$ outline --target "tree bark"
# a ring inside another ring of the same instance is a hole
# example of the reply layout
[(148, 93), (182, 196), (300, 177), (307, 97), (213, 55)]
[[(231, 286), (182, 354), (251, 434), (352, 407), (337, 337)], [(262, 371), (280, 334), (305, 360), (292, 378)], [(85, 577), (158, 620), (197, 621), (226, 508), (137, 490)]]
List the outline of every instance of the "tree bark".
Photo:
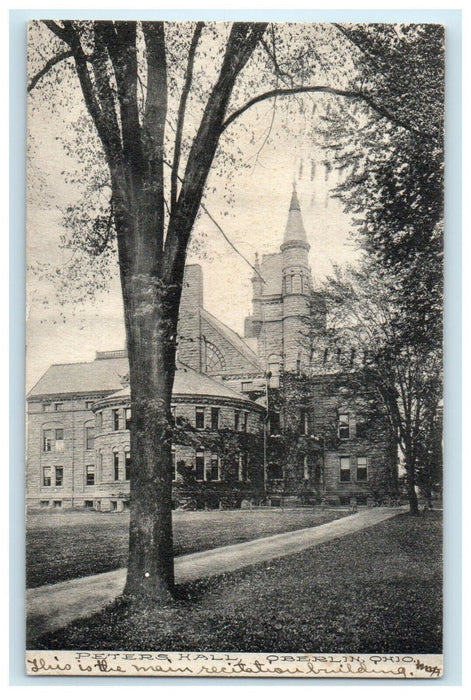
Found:
[(132, 413), (131, 446), (132, 461), (130, 478), (131, 510), (128, 570), (125, 593), (153, 599), (162, 604), (171, 598), (174, 582), (171, 498), (172, 483), (171, 464), (172, 431), (170, 417), (171, 398), (175, 367), (175, 338), (177, 319), (169, 315), (165, 298), (166, 292), (158, 280), (143, 276), (132, 281), (127, 289), (125, 311), (127, 319)]

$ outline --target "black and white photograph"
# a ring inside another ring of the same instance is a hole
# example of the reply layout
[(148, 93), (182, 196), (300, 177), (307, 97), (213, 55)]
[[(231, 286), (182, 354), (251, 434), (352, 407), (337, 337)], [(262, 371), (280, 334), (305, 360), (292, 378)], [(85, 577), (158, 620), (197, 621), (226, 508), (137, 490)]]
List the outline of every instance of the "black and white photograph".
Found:
[(437, 23), (247, 22), (60, 19), (29, 21), (27, 62), (26, 323), (26, 673), (32, 676), (152, 676), (433, 679), (442, 677), (443, 343), (445, 27)]

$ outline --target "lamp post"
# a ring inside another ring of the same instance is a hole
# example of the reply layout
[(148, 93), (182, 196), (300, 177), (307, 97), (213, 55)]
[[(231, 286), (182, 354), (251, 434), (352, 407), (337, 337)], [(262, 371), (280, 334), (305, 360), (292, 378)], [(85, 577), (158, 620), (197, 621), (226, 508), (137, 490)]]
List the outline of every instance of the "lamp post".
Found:
[(271, 372), (265, 370), (265, 397), (266, 401), (265, 414), (263, 436), (263, 474), (264, 484), (265, 498), (267, 495), (267, 483), (268, 479), (267, 470), (267, 435), (269, 419), (269, 380), (271, 376)]

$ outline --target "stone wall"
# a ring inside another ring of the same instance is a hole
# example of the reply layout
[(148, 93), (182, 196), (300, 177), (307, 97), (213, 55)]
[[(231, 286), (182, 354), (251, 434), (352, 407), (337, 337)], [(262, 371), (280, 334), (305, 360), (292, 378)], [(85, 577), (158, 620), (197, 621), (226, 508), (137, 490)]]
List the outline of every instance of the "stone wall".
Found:
[[(269, 438), (269, 461), (283, 460), (283, 479), (274, 479), (271, 485), (272, 490), (301, 494), (311, 492), (313, 496), (325, 497), (333, 503), (349, 503), (353, 498), (364, 504), (377, 501), (386, 493), (394, 496), (397, 488), (397, 468), (396, 449), (384, 411), (373, 395), (367, 391), (360, 392), (352, 374), (310, 377), (298, 376), (294, 373), (284, 373), (281, 378), (280, 391), (270, 390), (269, 411), (278, 412), (281, 426), (280, 436)], [(339, 431), (339, 416), (348, 416), (348, 431)], [(347, 479), (346, 458), (349, 458), (350, 471)], [(341, 477), (341, 459), (344, 469)]]
[[(99, 397), (84, 396), (67, 399), (58, 398), (54, 400), (28, 402), (28, 428), (26, 481), (27, 505), (54, 507), (82, 506), (87, 497), (86, 476), (86, 466), (95, 462), (95, 448), (87, 449), (85, 427), (95, 427), (95, 417), (91, 410), (86, 407), (88, 402), (92, 402)], [(52, 451), (44, 451), (44, 430), (63, 430), (63, 445), (58, 444), (54, 437), (54, 443)], [(44, 467), (51, 467), (51, 486), (43, 486)], [(56, 485), (56, 467), (63, 467), (62, 487)], [(60, 404), (60, 410), (43, 411), (45, 403), (53, 407)]]

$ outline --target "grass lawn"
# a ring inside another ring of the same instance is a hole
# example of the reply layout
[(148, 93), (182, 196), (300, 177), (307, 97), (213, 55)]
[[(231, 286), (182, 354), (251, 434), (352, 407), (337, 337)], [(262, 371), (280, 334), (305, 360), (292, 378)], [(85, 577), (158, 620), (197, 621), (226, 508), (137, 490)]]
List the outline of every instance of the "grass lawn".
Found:
[(102, 612), (43, 637), (35, 645), (37, 649), (75, 649), (208, 651), (328, 653), (439, 653), (441, 649), (441, 519), (438, 513), (431, 513), (416, 519), (404, 514), (365, 530), (321, 545), (301, 553), (179, 587), (177, 601), (166, 608), (139, 607), (128, 602), (115, 602)]
[[(26, 573), (27, 587), (33, 587), (78, 577), (100, 573), (126, 566), (128, 549), (129, 513), (65, 512), (28, 512), (26, 543)], [(178, 511), (173, 513), (175, 555), (186, 554), (321, 524), (346, 515), (347, 511), (329, 511), (323, 512), (303, 509), (277, 510), (262, 511), (249, 510), (192, 512)]]

